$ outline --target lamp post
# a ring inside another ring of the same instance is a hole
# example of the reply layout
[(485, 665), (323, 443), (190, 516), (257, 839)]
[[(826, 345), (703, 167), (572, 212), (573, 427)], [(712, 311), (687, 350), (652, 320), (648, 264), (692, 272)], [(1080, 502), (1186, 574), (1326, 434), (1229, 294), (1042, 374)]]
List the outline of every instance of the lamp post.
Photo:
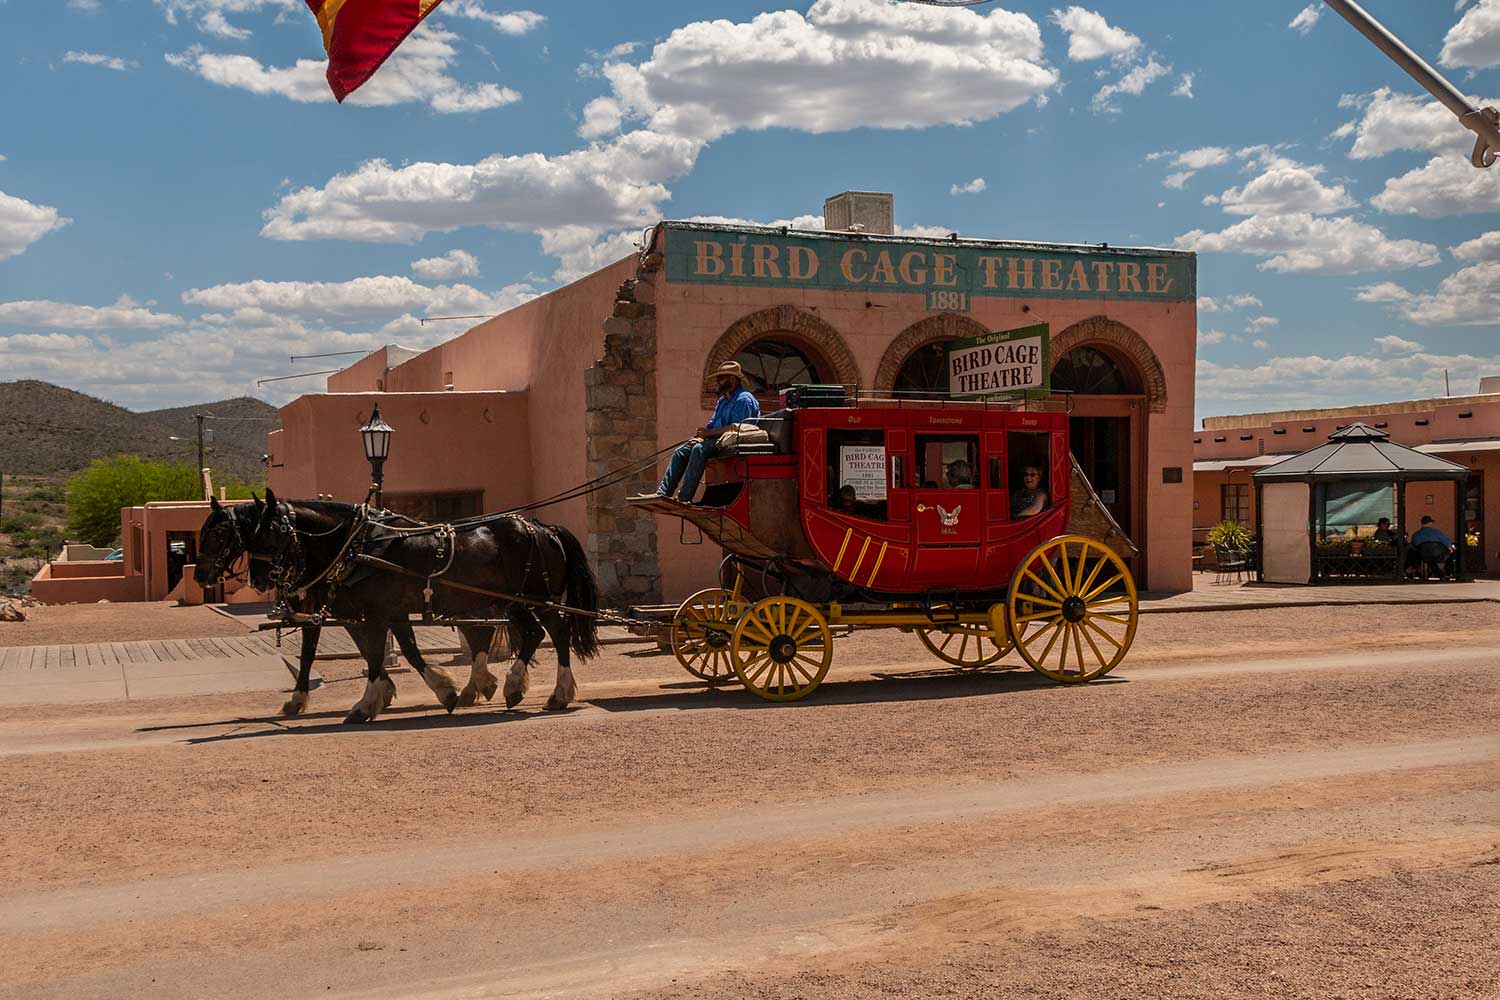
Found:
[(393, 428), (381, 417), (377, 402), (368, 421), (360, 430), (365, 455), (371, 466), (372, 472), (372, 482), (370, 492), (373, 496), (375, 506), (380, 509), (383, 505), (382, 495), (383, 465), (388, 456)]

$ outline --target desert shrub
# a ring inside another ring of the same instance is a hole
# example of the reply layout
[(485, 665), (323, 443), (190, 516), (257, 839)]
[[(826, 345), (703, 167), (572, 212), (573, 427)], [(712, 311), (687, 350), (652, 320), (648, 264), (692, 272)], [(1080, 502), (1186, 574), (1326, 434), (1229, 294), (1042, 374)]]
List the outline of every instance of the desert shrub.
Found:
[[(155, 502), (199, 499), (201, 490), (197, 471), (190, 464), (157, 462), (127, 455), (94, 460), (89, 467), (69, 480), (65, 488), (69, 538), (101, 546), (117, 544), (119, 537), (120, 509)], [(252, 486), (231, 480), (217, 485), (226, 486), (226, 496), (236, 499), (249, 498)]]

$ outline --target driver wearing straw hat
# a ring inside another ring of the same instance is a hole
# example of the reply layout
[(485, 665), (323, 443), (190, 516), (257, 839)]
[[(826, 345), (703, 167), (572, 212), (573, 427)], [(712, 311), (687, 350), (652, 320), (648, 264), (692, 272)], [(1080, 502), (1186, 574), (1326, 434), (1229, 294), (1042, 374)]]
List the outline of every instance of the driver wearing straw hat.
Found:
[(679, 502), (692, 503), (707, 462), (718, 453), (718, 440), (721, 434), (738, 424), (760, 415), (759, 405), (754, 395), (744, 388), (742, 367), (738, 362), (729, 361), (720, 365), (711, 376), (719, 397), (712, 418), (675, 452), (655, 493), (656, 497), (670, 497), (675, 492)]

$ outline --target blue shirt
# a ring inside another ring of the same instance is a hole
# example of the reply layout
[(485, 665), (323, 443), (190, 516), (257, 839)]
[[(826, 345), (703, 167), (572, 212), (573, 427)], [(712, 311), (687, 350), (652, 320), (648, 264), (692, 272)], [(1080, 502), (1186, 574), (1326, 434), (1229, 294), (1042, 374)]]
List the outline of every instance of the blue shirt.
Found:
[(1417, 546), (1425, 542), (1438, 542), (1451, 549), (1454, 543), (1443, 533), (1438, 529), (1430, 525), (1421, 528), (1412, 535), (1410, 542), (1411, 546)]
[(712, 418), (706, 426), (710, 429), (724, 428), (760, 416), (760, 407), (754, 395), (742, 387), (738, 392), (731, 396), (721, 397), (718, 401)]

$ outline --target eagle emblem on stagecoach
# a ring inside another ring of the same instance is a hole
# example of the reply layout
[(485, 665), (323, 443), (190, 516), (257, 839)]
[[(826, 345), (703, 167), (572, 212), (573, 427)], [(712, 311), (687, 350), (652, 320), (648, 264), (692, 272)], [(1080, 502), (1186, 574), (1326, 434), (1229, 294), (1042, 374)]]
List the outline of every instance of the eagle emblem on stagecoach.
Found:
[(962, 508), (962, 504), (957, 506), (950, 512), (940, 505), (935, 505), (939, 516), (941, 526), (957, 526), (959, 515)]

